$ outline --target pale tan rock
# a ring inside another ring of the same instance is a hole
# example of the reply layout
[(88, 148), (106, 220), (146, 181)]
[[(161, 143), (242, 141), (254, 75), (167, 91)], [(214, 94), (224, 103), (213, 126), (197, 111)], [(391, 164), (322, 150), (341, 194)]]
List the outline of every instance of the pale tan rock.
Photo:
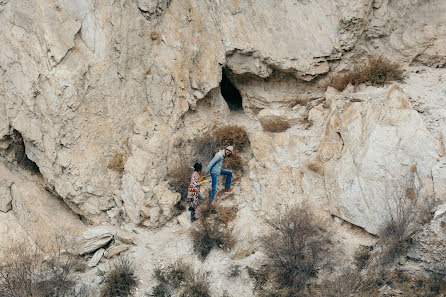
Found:
[(99, 249), (109, 243), (113, 238), (114, 234), (113, 227), (109, 225), (103, 225), (99, 226), (90, 228), (86, 231), (80, 234), (76, 237), (74, 242), (74, 246), (76, 253), (80, 255), (87, 254), (91, 253)]
[(133, 233), (121, 230), (120, 230), (116, 233), (115, 238), (118, 240), (124, 243), (129, 244), (134, 244), (136, 237)]
[(0, 212), (0, 259), (8, 256), (8, 248), (9, 248), (17, 244), (26, 244), (32, 247), (35, 247), (35, 244), (32, 238), (27, 234), (26, 230), (22, 227), (17, 219), (14, 215), (12, 211), (6, 213)]
[(113, 246), (106, 251), (105, 253), (105, 257), (108, 259), (110, 259), (114, 257), (115, 256), (119, 255), (125, 251), (128, 250), (129, 247), (126, 245), (120, 245), (116, 246)]
[(88, 263), (88, 267), (92, 268), (93, 267), (97, 266), (103, 255), (104, 255), (105, 249), (101, 248), (102, 249), (97, 250), (94, 254), (92, 258), (90, 259)]
[(445, 185), (446, 181), (446, 165), (444, 164), (437, 164), (432, 170), (432, 175), (433, 179), (434, 189), (437, 200), (442, 201), (446, 201), (446, 189)]
[[(393, 211), (391, 205), (392, 194), (410, 175), (411, 166), (415, 164), (417, 169), (415, 183), (420, 185), (420, 196), (432, 195), (434, 190), (432, 179), (432, 170), (438, 158), (433, 139), (417, 112), (411, 108), (408, 98), (397, 85), (393, 85), (389, 89), (383, 105), (361, 103), (345, 104), (339, 119), (336, 111), (330, 115), (326, 122), (324, 135), (334, 134), (332, 123), (336, 122), (339, 129), (339, 144), (342, 148), (342, 155), (330, 154), (331, 158), (325, 158), (324, 170), (325, 188), (327, 192), (331, 213), (351, 223), (362, 227), (371, 233), (376, 234), (389, 215), (389, 211)], [(322, 139), (320, 148), (322, 156), (326, 156), (327, 146)]]
[(12, 202), (11, 190), (12, 182), (7, 180), (1, 179), (0, 180), (0, 211), (3, 212), (8, 212), (11, 208), (11, 200)]

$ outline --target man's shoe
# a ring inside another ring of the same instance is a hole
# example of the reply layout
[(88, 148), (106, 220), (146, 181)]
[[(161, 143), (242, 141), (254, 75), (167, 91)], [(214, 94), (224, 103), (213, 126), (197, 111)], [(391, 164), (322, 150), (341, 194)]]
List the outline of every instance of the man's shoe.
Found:
[(196, 220), (195, 216), (194, 218), (191, 218), (191, 222), (197, 221)]
[(232, 188), (227, 188), (229, 189), (225, 189), (224, 192), (231, 192), (232, 190)]

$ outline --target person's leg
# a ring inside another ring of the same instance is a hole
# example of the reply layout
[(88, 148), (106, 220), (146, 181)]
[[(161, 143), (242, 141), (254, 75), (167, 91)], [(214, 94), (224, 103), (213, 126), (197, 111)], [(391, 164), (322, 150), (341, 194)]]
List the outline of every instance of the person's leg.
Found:
[(221, 169), (221, 175), (226, 175), (225, 188), (226, 189), (230, 189), (232, 177), (232, 171), (230, 170), (225, 169)]
[(216, 174), (211, 173), (212, 184), (211, 191), (209, 199), (209, 204), (212, 204), (215, 194), (217, 187), (218, 175)]
[(195, 210), (193, 206), (191, 206), (190, 209), (191, 213), (190, 214), (190, 219), (193, 220), (195, 219)]

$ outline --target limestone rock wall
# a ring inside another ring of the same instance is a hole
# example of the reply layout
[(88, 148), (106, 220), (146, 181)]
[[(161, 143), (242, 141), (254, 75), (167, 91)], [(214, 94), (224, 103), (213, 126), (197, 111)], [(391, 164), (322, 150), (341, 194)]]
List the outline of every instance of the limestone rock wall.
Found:
[[(319, 106), (309, 115), (318, 123), (308, 132), (274, 135), (262, 133), (255, 116), (264, 108), (280, 109), (293, 107), (303, 100), (319, 100), (323, 95), (317, 81), (323, 74), (344, 69), (365, 51), (392, 54), (392, 59), (435, 66), (444, 66), (444, 43), (446, 39), (444, 13), (446, 6), (443, 1), (331, 0), (299, 1), (294, 0), (278, 1), (263, 0), (249, 1), (157, 0), (107, 1), (73, 0), (2, 0), (0, 4), (0, 134), (2, 148), (8, 150), (8, 138), (16, 129), (23, 137), (27, 157), (36, 163), (43, 177), (45, 186), (63, 199), (70, 209), (94, 224), (123, 217), (135, 223), (145, 222), (152, 227), (162, 225), (173, 216), (173, 207), (180, 197), (168, 189), (165, 179), (167, 164), (175, 160), (174, 140), (188, 134), (184, 126), (189, 123), (195, 133), (200, 134), (199, 123), (188, 122), (186, 115), (199, 107), (201, 100), (215, 100), (210, 109), (203, 107), (205, 116), (212, 110), (223, 116), (214, 120), (224, 122), (229, 114), (218, 91), (223, 67), (229, 68), (230, 78), (240, 91), (245, 109), (253, 123), (253, 150), (256, 160), (249, 165), (253, 172), (245, 182), (247, 192), (262, 196), (270, 182), (261, 171), (276, 172), (288, 178), (280, 182), (289, 184), (291, 189), (286, 191), (283, 200), (294, 199), (293, 193), (298, 192), (310, 197), (318, 188), (316, 196), (333, 200), (337, 194), (318, 187), (323, 181), (335, 184), (338, 177), (329, 180), (305, 168), (306, 156), (310, 159), (317, 157), (318, 140), (327, 111)], [(106, 167), (115, 153), (124, 154), (126, 161), (123, 171), (119, 173)], [(340, 144), (336, 134), (330, 134), (335, 148)], [(269, 156), (260, 144), (270, 143)], [(432, 160), (426, 157), (427, 167), (419, 169), (428, 171)], [(279, 181), (275, 181), (275, 189), (282, 194)], [(296, 107), (294, 111), (306, 113), (305, 108)], [(13, 162), (8, 156), (2, 154), (4, 161)], [(302, 180), (302, 186), (295, 188), (296, 182)], [(264, 203), (261, 199), (256, 202), (262, 208)]]

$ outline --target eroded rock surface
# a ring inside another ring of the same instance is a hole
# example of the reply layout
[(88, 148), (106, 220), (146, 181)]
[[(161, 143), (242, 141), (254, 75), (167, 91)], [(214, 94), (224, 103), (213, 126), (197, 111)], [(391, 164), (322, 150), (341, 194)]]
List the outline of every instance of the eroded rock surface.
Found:
[(432, 169), (439, 159), (433, 139), (417, 112), (413, 110), (408, 99), (399, 86), (393, 85), (388, 91), (386, 96), (380, 104), (356, 103), (341, 101), (333, 105), (330, 114), (327, 119), (323, 137), (319, 149), (324, 163), (325, 185), (332, 213), (354, 224), (362, 227), (371, 233), (376, 234), (381, 226), (389, 218), (389, 211), (393, 211), (394, 199), (400, 199), (395, 192), (400, 187), (405, 187), (408, 179), (414, 179), (414, 186), (419, 187), (420, 195), (426, 197), (433, 194)]

